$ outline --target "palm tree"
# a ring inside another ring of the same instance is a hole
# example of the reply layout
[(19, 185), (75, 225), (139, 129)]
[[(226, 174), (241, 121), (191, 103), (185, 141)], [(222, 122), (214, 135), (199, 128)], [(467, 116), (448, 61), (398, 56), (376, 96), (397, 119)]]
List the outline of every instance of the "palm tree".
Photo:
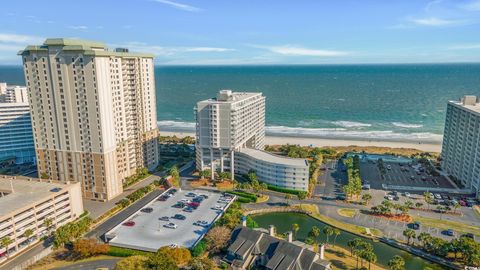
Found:
[(457, 202), (456, 202), (453, 207), (454, 207), (454, 213), (456, 213), (456, 211), (461, 205)]
[(353, 256), (353, 250), (362, 244), (364, 242), (359, 238), (355, 238), (351, 240), (347, 242), (347, 244), (350, 249), (351, 253), (351, 256)]
[(430, 209), (430, 205), (433, 201), (433, 200), (430, 193), (428, 192), (424, 192), (423, 196), (426, 203), (428, 207), (428, 209)]
[(364, 250), (361, 254), (362, 259), (363, 259), (369, 263), (368, 269), (370, 270), (371, 266), (371, 263), (375, 263), (377, 261), (377, 257), (373, 250)]
[(403, 231), (403, 235), (408, 238), (407, 244), (410, 244), (410, 241), (411, 239), (416, 237), (416, 234), (414, 230), (409, 228)]
[(334, 232), (332, 227), (328, 226), (324, 226), (323, 230), (322, 231), (326, 236), (326, 243), (330, 242), (329, 241), (329, 237), (332, 235), (333, 235)]
[(341, 233), (340, 229), (336, 228), (333, 228), (334, 239), (333, 243), (334, 247), (336, 244), (336, 240), (337, 238)]
[(48, 233), (50, 233), (50, 231), (52, 227), (53, 223), (53, 219), (51, 218), (47, 218), (45, 219), (44, 220), (43, 224), (46, 228)]
[(411, 208), (413, 208), (414, 204), (413, 202), (409, 200), (410, 201), (407, 201), (403, 204), (410, 209)]
[(432, 239), (432, 237), (429, 233), (425, 232), (421, 232), (417, 237), (418, 240), (422, 242), (423, 248), (425, 249), (426, 247)]
[(298, 232), (300, 228), (299, 224), (295, 223), (293, 224), (292, 225), (292, 230), (294, 234), (295, 240), (297, 236), (297, 232)]
[(7, 236), (3, 237), (0, 241), (0, 245), (2, 248), (6, 248), (7, 256), (9, 256), (9, 250), (8, 246), (13, 243), (13, 241), (10, 237)]
[(317, 239), (320, 235), (320, 230), (317, 226), (313, 226), (309, 233), (308, 234), (308, 235), (314, 242), (316, 246), (317, 244)]
[(293, 199), (293, 195), (289, 194), (286, 194), (285, 197), (287, 207), (289, 204), (290, 206), (289, 201)]
[(404, 259), (400, 256), (399, 255), (395, 255), (389, 262), (388, 260), (388, 267), (392, 270), (403, 270), (404, 268), (405, 263)]
[(23, 237), (27, 238), (27, 240), (30, 244), (30, 239), (31, 237), (34, 233), (35, 232), (31, 229), (27, 229), (22, 235)]
[(372, 197), (372, 195), (367, 193), (367, 194), (362, 195), (362, 199), (365, 203), (365, 205), (368, 205), (369, 201), (371, 201)]

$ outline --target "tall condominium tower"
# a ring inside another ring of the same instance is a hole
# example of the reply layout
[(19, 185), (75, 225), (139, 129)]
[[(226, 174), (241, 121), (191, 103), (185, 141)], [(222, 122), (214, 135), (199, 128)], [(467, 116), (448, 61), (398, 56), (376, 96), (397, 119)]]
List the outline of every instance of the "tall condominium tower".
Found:
[(196, 132), (196, 164), (198, 170), (202, 170), (206, 167), (211, 168), (214, 172), (218, 167), (222, 173), (226, 167), (233, 172), (234, 151), (244, 147), (263, 149), (264, 145), (265, 129), (265, 97), (260, 93), (233, 92), (230, 90), (221, 90), (215, 98), (198, 102), (196, 109), (196, 117), (197, 121)]
[(127, 49), (108, 50), (102, 43), (78, 40), (58, 39), (47, 39), (42, 46), (29, 46), (19, 53), (22, 57), (29, 96), (31, 114), (39, 174), (43, 178), (65, 181), (78, 181), (82, 183), (82, 191), (85, 198), (102, 201), (111, 199), (122, 192), (122, 181), (136, 172), (138, 168), (146, 167), (152, 169), (158, 165), (157, 128), (153, 55), (145, 54), (129, 53)]
[(14, 162), (18, 164), (35, 162), (35, 152), (31, 121), (30, 118), (30, 108), (28, 102), (26, 87), (16, 86), (9, 86), (5, 83), (0, 83), (0, 162)]
[(443, 142), (441, 157), (442, 157), (442, 166), (444, 171), (458, 180), (467, 188), (471, 189), (477, 196), (480, 196), (480, 146), (479, 142), (480, 136), (480, 104), (475, 96), (465, 96), (459, 101), (448, 101)]
[(260, 93), (233, 92), (229, 90), (220, 90), (216, 98), (214, 98), (198, 102), (196, 108), (196, 164), (198, 170), (210, 169), (215, 172), (228, 170), (234, 174), (245, 174), (252, 170), (256, 172), (259, 180), (273, 185), (300, 190), (308, 190), (308, 163), (303, 159), (294, 159), (273, 155), (263, 151), (265, 135), (265, 97)]

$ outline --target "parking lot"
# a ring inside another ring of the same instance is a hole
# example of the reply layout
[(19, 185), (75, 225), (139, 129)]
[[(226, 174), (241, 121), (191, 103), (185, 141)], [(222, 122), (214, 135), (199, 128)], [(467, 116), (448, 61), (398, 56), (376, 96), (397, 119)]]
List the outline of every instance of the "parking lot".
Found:
[[(124, 220), (114, 228), (105, 234), (105, 237), (111, 245), (116, 246), (148, 251), (155, 252), (161, 247), (174, 245), (189, 248), (193, 246), (208, 230), (213, 223), (219, 218), (230, 204), (231, 199), (227, 199), (219, 193), (204, 191), (182, 191), (172, 192), (171, 189), (148, 203), (141, 209), (128, 218)], [(203, 195), (204, 200), (197, 204), (194, 199), (199, 197)], [(181, 201), (186, 206), (176, 205), (180, 208), (172, 207)], [(175, 218), (173, 217), (176, 215), (182, 215)], [(197, 224), (199, 220), (202, 224)]]
[(372, 161), (360, 161), (360, 168), (362, 179), (369, 183), (372, 189), (383, 189), (384, 184), (392, 186), (403, 186), (425, 188), (455, 188), (444, 176), (434, 176), (430, 175), (419, 165), (414, 165), (389, 162), (384, 162), (385, 166), (385, 174), (382, 176), (376, 162)]

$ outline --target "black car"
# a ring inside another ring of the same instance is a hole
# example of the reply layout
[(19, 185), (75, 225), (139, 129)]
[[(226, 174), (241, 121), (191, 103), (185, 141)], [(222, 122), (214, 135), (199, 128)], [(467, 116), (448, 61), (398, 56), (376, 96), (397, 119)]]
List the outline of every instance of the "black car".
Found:
[(204, 200), (203, 197), (197, 197), (192, 200), (194, 202), (200, 203)]
[(149, 207), (141, 209), (141, 212), (147, 213), (151, 213), (153, 210), (153, 208)]
[(172, 207), (177, 208), (182, 208), (186, 205), (184, 203), (180, 202), (177, 203), (173, 205), (172, 206)]
[(185, 220), (187, 218), (183, 215), (179, 214), (176, 214), (172, 217), (175, 219), (181, 220)]
[(464, 237), (469, 238), (475, 240), (475, 238), (474, 234), (470, 233), (465, 234), (461, 235), (461, 237)]
[(412, 229), (416, 230), (420, 229), (420, 222), (413, 222), (415, 223), (411, 223), (410, 225)]
[(160, 217), (159, 220), (165, 221), (169, 221), (169, 217), (167, 216), (162, 216), (164, 217)]

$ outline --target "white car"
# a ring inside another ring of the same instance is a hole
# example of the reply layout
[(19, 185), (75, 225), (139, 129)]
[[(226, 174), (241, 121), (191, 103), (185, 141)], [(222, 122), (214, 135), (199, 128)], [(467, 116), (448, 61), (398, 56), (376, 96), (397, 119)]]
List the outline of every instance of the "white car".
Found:
[(191, 200), (187, 199), (182, 199), (179, 201), (186, 203), (191, 203)]
[(172, 223), (168, 223), (164, 225), (164, 227), (172, 229), (176, 229), (178, 226), (176, 224)]
[(394, 196), (390, 195), (386, 195), (388, 196), (385, 196), (385, 199), (392, 201), (394, 200)]
[(216, 210), (223, 210), (223, 207), (219, 205), (216, 205), (211, 209)]
[(442, 199), (441, 195), (437, 193), (433, 195), (435, 196), (434, 197), (439, 200)]
[(411, 196), (412, 195), (408, 192), (406, 192), (404, 193), (405, 197), (410, 198)]

